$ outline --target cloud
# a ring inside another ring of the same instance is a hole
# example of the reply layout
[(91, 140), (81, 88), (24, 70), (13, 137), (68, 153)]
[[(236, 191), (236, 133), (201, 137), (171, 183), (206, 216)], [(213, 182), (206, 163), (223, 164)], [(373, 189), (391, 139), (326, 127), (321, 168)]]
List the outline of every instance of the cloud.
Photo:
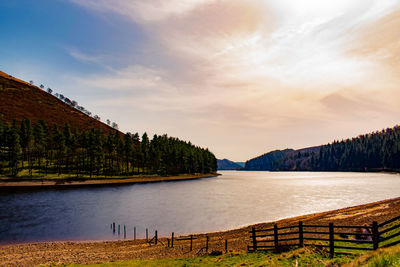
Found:
[(159, 89), (165, 86), (158, 86), (163, 83), (162, 78), (162, 72), (158, 70), (147, 68), (140, 65), (133, 65), (123, 69), (116, 70), (111, 73), (105, 75), (103, 74), (100, 75), (96, 74), (88, 76), (84, 78), (78, 78), (78, 82), (91, 87), (114, 91), (124, 91), (147, 90), (157, 88)]
[[(105, 90), (108, 95), (107, 99), (94, 99), (92, 104), (104, 108), (110, 107), (121, 108), (128, 114), (146, 114), (148, 120), (139, 121), (134, 115), (127, 115), (121, 125), (142, 124), (152, 128), (182, 135), (200, 144), (210, 144), (221, 157), (242, 153), (241, 160), (256, 151), (289, 146), (298, 147), (328, 142), (335, 138), (350, 136), (384, 125), (390, 126), (400, 112), (396, 104), (399, 98), (399, 56), (398, 30), (400, 26), (397, 0), (340, 0), (336, 1), (320, 0), (273, 0), (269, 1), (253, 0), (142, 1), (102, 0), (70, 0), (78, 4), (100, 12), (113, 12), (125, 16), (134, 23), (139, 24), (149, 37), (145, 54), (139, 55), (142, 62), (135, 62), (97, 74), (79, 77), (78, 81), (91, 88)], [(74, 50), (69, 54), (80, 61), (107, 65), (107, 58), (103, 56), (89, 56)], [(370, 128), (364, 127), (367, 120)]]
[(87, 62), (91, 63), (100, 64), (102, 60), (102, 57), (100, 56), (93, 56), (85, 54), (81, 52), (76, 49), (67, 49), (68, 54), (75, 59), (82, 62)]
[(89, 8), (104, 12), (111, 11), (128, 17), (136, 22), (142, 23), (147, 22), (161, 21), (173, 16), (177, 16), (182, 15), (196, 8), (197, 6), (216, 1), (217, 0), (171, 0), (167, 1), (161, 0), (148, 0), (144, 1), (140, 0), (128, 0), (130, 1), (122, 0), (71, 0), (72, 2)]

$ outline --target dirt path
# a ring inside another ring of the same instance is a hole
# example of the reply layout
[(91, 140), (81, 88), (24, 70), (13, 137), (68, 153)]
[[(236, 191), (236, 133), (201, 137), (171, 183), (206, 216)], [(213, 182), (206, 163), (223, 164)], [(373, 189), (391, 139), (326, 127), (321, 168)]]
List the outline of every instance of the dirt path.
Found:
[[(189, 241), (183, 241), (175, 242), (174, 248), (169, 248), (161, 244), (149, 246), (144, 240), (129, 241), (85, 242), (54, 242), (38, 243), (3, 245), (0, 246), (0, 266), (33, 266), (51, 262), (76, 263), (83, 264), (107, 262), (120, 260), (137, 259), (169, 258), (176, 257), (191, 257), (204, 254), (198, 251), (205, 245), (205, 238), (206, 234), (199, 234), (194, 242), (192, 252), (189, 251)], [(327, 224), (329, 221), (339, 225), (358, 225), (366, 223), (371, 224), (374, 220), (381, 222), (400, 215), (400, 198), (387, 200), (333, 211), (312, 214), (280, 220), (276, 222), (281, 226), (297, 224), (299, 220), (310, 223), (318, 223)], [(252, 226), (244, 227), (245, 228), (207, 234), (210, 238), (210, 250), (215, 250), (224, 251), (225, 238), (228, 240), (228, 249), (231, 251), (246, 251), (249, 240), (249, 236), (248, 232)], [(257, 227), (268, 227), (273, 226), (274, 222), (253, 225)], [(164, 238), (160, 240), (167, 245), (167, 240)]]

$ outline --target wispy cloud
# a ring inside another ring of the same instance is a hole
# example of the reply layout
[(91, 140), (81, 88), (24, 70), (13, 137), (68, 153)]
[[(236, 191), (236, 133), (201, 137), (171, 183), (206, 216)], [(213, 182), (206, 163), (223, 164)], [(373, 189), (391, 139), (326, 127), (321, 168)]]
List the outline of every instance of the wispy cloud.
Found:
[(124, 0), (70, 0), (73, 2), (100, 11), (112, 11), (126, 16), (137, 22), (146, 22), (161, 21), (170, 17), (171, 16), (177, 16), (186, 14), (200, 5), (201, 5), (216, 1), (217, 0), (171, 0), (167, 1), (159, 0), (151, 0), (147, 1), (137, 0), (132, 0), (128, 1)]
[[(138, 109), (148, 111), (148, 116), (154, 118), (157, 130), (162, 124), (166, 130), (192, 137), (201, 144), (209, 144), (222, 157), (229, 157), (229, 153), (237, 155), (243, 153), (242, 159), (271, 148), (311, 145), (329, 141), (336, 137), (362, 133), (365, 129), (362, 123), (368, 117), (371, 128), (392, 123), (400, 112), (388, 95), (397, 96), (398, 66), (395, 56), (400, 49), (397, 41), (393, 37), (400, 22), (393, 23), (395, 16), (384, 26), (376, 27), (400, 5), (397, 0), (340, 0), (336, 1), (320, 0), (239, 0), (235, 1), (221, 0), (164, 1), (158, 0), (139, 1), (107, 0), (70, 0), (79, 5), (101, 12), (112, 12), (122, 15), (142, 27), (149, 37), (146, 53), (140, 63), (136, 62), (103, 73), (79, 77), (79, 82), (93, 88), (120, 92), (110, 99), (96, 100), (95, 104), (102, 106), (124, 106), (133, 113)], [(70, 51), (70, 55), (78, 60), (96, 64), (108, 64), (102, 56), (89, 56), (77, 51)], [(220, 135), (233, 135), (232, 140), (221, 143), (223, 138), (211, 136), (210, 131)], [(383, 36), (389, 42), (382, 43), (378, 33), (389, 28), (391, 33)], [(128, 127), (133, 121), (132, 116), (119, 124)], [(297, 133), (299, 138), (288, 138), (288, 132)], [(155, 54), (161, 55), (158, 61), (153, 59)], [(190, 129), (194, 121), (200, 126)], [(254, 136), (248, 141), (247, 135)]]

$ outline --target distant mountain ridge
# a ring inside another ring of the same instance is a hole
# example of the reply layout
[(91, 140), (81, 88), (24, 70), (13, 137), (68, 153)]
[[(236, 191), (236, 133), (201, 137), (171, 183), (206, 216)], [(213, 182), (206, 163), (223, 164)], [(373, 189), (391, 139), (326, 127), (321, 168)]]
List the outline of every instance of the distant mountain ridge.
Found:
[(216, 169), (221, 170), (238, 170), (243, 168), (242, 166), (234, 162), (227, 159), (225, 159), (219, 160), (218, 158), (217, 162), (218, 168)]

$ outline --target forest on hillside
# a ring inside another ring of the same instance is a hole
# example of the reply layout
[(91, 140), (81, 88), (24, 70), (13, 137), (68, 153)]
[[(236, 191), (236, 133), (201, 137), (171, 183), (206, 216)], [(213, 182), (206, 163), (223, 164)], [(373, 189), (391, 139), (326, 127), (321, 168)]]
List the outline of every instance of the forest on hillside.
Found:
[(165, 135), (156, 135), (150, 140), (145, 132), (140, 139), (138, 132), (134, 134), (129, 133), (123, 134), (117, 130), (111, 134), (105, 134), (99, 130), (93, 128), (88, 131), (79, 131), (73, 128), (68, 124), (61, 128), (57, 126), (49, 127), (46, 121), (40, 120), (33, 126), (29, 120), (24, 120), (19, 123), (15, 121), (10, 125), (0, 122), (0, 174), (6, 176), (46, 176), (51, 175), (73, 177), (96, 177), (129, 176), (139, 174), (173, 175), (180, 174), (211, 173), (217, 170), (217, 161), (214, 155), (208, 149), (204, 149), (187, 142)]
[(394, 127), (363, 135), (353, 138), (340, 141), (335, 141), (329, 144), (307, 149), (295, 150), (285, 150), (280, 153), (274, 151), (248, 161), (247, 160), (245, 169), (250, 170), (260, 170), (283, 171), (295, 170), (300, 171), (396, 171), (400, 171), (400, 125)]

